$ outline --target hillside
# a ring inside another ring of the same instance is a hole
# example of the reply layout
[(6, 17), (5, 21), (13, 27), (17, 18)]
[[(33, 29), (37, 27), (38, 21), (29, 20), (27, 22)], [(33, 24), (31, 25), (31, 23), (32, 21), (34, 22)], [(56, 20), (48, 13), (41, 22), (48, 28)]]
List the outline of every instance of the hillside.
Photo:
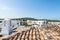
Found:
[(60, 20), (47, 20), (47, 22), (60, 22)]
[(25, 20), (23, 21), (30, 20), (38, 20), (34, 18), (14, 18), (11, 20)]

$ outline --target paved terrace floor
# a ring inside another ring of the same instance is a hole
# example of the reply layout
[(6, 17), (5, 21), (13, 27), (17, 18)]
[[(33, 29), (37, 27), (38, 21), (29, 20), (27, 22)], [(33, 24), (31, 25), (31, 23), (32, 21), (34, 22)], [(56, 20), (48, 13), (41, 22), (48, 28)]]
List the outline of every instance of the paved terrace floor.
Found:
[[(29, 28), (27, 27), (27, 28), (23, 28), (23, 29), (21, 28), (16, 29), (16, 31), (19, 31), (15, 33), (14, 31), (14, 34), (9, 37), (3, 37), (2, 40), (60, 40), (60, 35), (58, 35), (59, 34), (53, 31), (49, 31), (40, 27), (36, 27), (35, 29), (33, 26), (32, 28), (29, 27)], [(24, 29), (24, 30), (23, 30)], [(22, 31), (21, 30), (22, 30)]]

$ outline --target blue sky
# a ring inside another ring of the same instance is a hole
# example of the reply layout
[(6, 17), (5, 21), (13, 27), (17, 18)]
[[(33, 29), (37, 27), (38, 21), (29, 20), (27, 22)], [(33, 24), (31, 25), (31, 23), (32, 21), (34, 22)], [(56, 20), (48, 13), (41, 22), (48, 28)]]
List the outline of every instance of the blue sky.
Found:
[(39, 19), (37, 18), (42, 19), (60, 19), (60, 0), (0, 0), (0, 18), (16, 18), (29, 17), (36, 18)]

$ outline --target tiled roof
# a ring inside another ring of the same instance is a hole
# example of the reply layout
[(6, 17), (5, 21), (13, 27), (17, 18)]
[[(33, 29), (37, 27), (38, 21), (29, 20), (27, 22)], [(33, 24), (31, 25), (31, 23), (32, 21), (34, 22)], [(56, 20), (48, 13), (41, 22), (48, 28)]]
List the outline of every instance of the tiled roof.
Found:
[[(57, 35), (55, 32), (46, 32), (45, 30), (39, 28), (30, 28), (29, 30), (23, 31), (21, 33), (18, 33), (17, 34), (7, 39), (6, 40), (60, 40), (60, 36)], [(4, 40), (5, 40), (5, 39)]]

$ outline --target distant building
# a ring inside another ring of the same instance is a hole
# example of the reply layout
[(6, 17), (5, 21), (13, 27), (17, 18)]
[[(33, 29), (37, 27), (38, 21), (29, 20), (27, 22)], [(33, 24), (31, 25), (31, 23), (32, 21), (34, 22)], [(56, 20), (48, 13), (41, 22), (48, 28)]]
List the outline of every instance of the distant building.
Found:
[(60, 24), (60, 20), (47, 20), (48, 22), (48, 24), (56, 24), (56, 25)]
[(27, 21), (21, 20), (20, 21), (20, 25), (23, 26), (27, 24)]
[(10, 21), (12, 21), (12, 26), (15, 27), (19, 27), (20, 25), (20, 20), (17, 20), (15, 19)]
[(46, 20), (27, 20), (27, 24), (30, 25), (35, 25), (36, 24), (40, 26), (43, 26), (47, 24)]
[(58, 24), (56, 25), (60, 24), (60, 22), (48, 22), (48, 24)]

